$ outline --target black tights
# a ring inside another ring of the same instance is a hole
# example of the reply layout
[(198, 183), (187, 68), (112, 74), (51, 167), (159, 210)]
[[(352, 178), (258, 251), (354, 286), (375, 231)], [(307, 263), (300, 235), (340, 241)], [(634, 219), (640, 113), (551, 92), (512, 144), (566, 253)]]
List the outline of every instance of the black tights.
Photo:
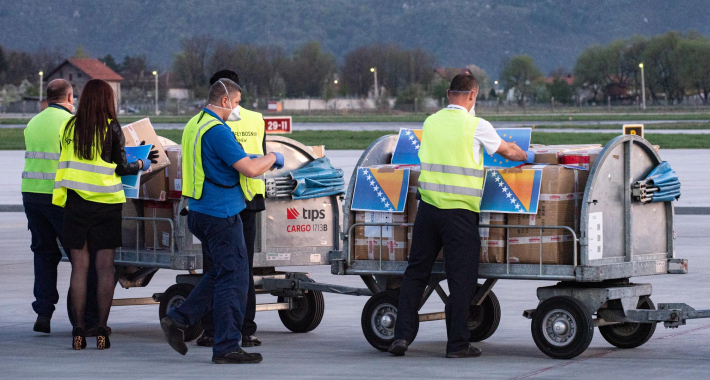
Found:
[[(97, 250), (95, 262), (97, 274), (97, 279), (98, 327), (106, 327), (115, 289), (114, 260), (115, 249)], [(71, 249), (71, 258), (72, 270), (70, 282), (70, 290), (72, 306), (75, 320), (75, 327), (85, 328), (84, 317), (86, 304), (87, 286), (87, 279), (90, 262), (90, 257), (87, 243), (81, 250)]]

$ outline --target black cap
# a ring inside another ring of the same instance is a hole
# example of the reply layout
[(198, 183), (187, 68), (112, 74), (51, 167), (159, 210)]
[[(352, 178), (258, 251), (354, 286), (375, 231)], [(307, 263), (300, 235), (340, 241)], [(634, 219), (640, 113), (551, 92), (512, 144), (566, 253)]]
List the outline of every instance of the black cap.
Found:
[(237, 73), (231, 70), (221, 70), (219, 71), (218, 71), (211, 77), (209, 82), (211, 86), (219, 80), (222, 79), (227, 79), (231, 80), (236, 83), (236, 84), (241, 86), (238, 75)]

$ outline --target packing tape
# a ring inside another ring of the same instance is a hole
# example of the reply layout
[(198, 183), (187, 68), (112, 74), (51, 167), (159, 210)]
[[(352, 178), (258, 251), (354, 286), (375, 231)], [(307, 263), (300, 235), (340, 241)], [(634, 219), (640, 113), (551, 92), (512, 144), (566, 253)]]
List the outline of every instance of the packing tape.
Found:
[(131, 124), (128, 125), (123, 127), (123, 129), (127, 129), (130, 135), (134, 142), (135, 146), (139, 146), (141, 142), (135, 130)]
[(540, 201), (562, 201), (577, 200), (582, 197), (583, 197), (583, 193), (577, 192), (578, 188), (577, 181), (578, 181), (577, 177), (578, 177), (577, 171), (575, 169), (575, 193), (559, 194), (540, 194)]
[(569, 242), (574, 240), (571, 234), (566, 235), (543, 236), (542, 239), (538, 236), (528, 237), (522, 237), (508, 238), (508, 244), (533, 244), (548, 243), (552, 243)]

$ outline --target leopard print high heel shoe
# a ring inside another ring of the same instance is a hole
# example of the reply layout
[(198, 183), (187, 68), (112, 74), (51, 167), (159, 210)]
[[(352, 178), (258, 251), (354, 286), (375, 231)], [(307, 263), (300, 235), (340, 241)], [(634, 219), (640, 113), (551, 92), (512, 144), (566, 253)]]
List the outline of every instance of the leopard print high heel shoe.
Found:
[(73, 341), (72, 346), (74, 350), (81, 350), (86, 348), (87, 344), (84, 330), (82, 328), (76, 327), (75, 326), (72, 333), (73, 337)]
[(109, 333), (106, 327), (98, 327), (97, 330), (97, 349), (102, 350), (109, 349), (110, 347)]

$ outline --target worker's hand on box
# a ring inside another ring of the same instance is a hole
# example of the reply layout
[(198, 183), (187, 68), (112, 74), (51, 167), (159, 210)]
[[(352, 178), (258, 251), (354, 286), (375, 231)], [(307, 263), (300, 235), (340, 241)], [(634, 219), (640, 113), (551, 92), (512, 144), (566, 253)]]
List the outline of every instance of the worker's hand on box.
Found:
[[(152, 145), (148, 156), (148, 160), (154, 164), (157, 164), (157, 158), (159, 157), (159, 153), (157, 149), (153, 149), (156, 147), (153, 145)], [(145, 141), (142, 141), (140, 145), (142, 146), (145, 145)]]
[(525, 163), (531, 164), (534, 163), (535, 155), (535, 153), (529, 150), (525, 153), (527, 154), (527, 159), (526, 157)]
[(285, 160), (283, 155), (281, 153), (275, 152), (271, 152), (276, 156), (276, 160), (273, 166), (272, 165), (272, 169), (279, 169), (283, 168), (285, 163), (284, 160)]

